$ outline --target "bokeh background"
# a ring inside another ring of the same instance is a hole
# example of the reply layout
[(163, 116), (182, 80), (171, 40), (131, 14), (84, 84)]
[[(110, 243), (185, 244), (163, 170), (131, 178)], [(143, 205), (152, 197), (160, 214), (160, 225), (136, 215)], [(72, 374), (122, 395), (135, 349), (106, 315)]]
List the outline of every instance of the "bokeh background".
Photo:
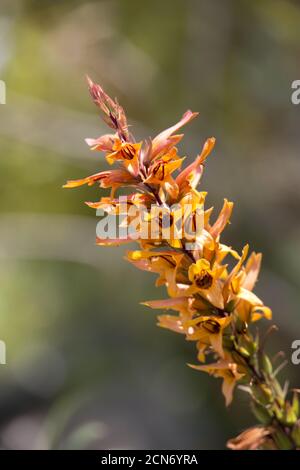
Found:
[(98, 1), (62, 0), (1, 0), (0, 25), (0, 77), (7, 84), (7, 105), (0, 105), (0, 259), (0, 337), (7, 344), (7, 366), (0, 365), (0, 447), (11, 449), (99, 449), (103, 448), (210, 449), (224, 448), (226, 440), (254, 422), (249, 412), (247, 396), (238, 390), (236, 403), (226, 410), (220, 391), (220, 382), (185, 366), (195, 358), (194, 347), (172, 333), (156, 327), (155, 312), (139, 304), (141, 300), (160, 298), (162, 293), (155, 290), (151, 276), (137, 271), (122, 259), (123, 249), (95, 247), (96, 218), (94, 211), (83, 205), (83, 200), (95, 200), (100, 195), (96, 188), (60, 189), (66, 179), (83, 177), (106, 166), (100, 154), (90, 152), (84, 142), (84, 137), (98, 137), (105, 129), (89, 97), (84, 77), (87, 73), (123, 104), (138, 137), (154, 135), (175, 122), (187, 108), (200, 111), (200, 117), (184, 129), (186, 137), (180, 149), (193, 158), (207, 136), (216, 135), (217, 145), (207, 165), (201, 188), (209, 191), (209, 203), (219, 209), (225, 196), (236, 202), (232, 225), (227, 228), (225, 241), (240, 249), (246, 241), (256, 250), (264, 252), (264, 265), (257, 291), (274, 310), (274, 320), (281, 328), (269, 341), (270, 350), (284, 350), (289, 364), (280, 374), (299, 388), (299, 367), (291, 365), (291, 341), (299, 338), (300, 236), (299, 141), (300, 108), (291, 103), (291, 82), (300, 78), (300, 2), (285, 0), (153, 0), (149, 2), (113, 0)]

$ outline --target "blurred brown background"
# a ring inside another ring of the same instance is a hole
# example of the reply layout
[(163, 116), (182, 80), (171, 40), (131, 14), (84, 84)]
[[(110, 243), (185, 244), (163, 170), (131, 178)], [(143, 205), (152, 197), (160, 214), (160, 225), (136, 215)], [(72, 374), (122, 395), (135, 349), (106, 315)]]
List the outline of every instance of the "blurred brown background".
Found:
[(104, 126), (88, 94), (84, 77), (86, 72), (124, 105), (138, 137), (152, 135), (174, 123), (188, 107), (200, 113), (200, 117), (185, 129), (185, 139), (181, 147), (192, 159), (207, 136), (216, 135), (217, 145), (207, 165), (201, 188), (209, 191), (208, 202), (219, 209), (225, 196), (236, 202), (232, 225), (226, 230), (225, 241), (240, 249), (248, 241), (254, 250), (264, 251), (264, 264), (257, 291), (274, 310), (274, 320), (281, 328), (269, 341), (271, 350), (283, 349), (290, 363), (280, 376), (289, 376), (292, 386), (299, 386), (299, 367), (290, 364), (291, 341), (299, 338), (300, 239), (299, 138), (300, 106), (291, 105), (291, 81), (300, 78), (300, 2), (284, 0), (171, 0), (146, 2), (113, 0), (100, 1), (1, 0), (0, 25), (0, 77), (7, 84), (7, 104), (0, 106), (1, 183), (0, 188), (0, 338), (7, 344), (7, 366), (0, 366), (0, 447), (9, 449), (86, 448), (218, 449), (224, 447), (227, 439), (254, 422), (248, 410), (247, 396), (237, 390), (235, 403), (226, 410), (218, 381), (189, 369), (185, 364), (195, 359), (194, 347), (172, 333), (156, 328), (155, 313), (138, 304), (142, 300), (160, 298), (162, 293), (154, 288), (152, 276), (137, 271), (122, 259), (123, 249), (98, 248), (94, 243), (97, 219), (94, 212), (83, 204), (83, 200), (97, 200), (98, 189), (61, 190), (64, 180), (85, 176), (106, 166), (100, 154), (90, 153), (83, 138), (101, 136)]

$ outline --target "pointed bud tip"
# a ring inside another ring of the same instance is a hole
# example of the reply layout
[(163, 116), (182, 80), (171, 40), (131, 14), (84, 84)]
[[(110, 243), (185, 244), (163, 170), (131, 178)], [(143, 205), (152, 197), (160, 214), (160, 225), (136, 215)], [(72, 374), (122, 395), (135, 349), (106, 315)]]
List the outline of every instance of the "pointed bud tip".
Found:
[(88, 76), (87, 73), (85, 77), (89, 87), (91, 87), (95, 84), (94, 83), (90, 77), (89, 78), (89, 74)]

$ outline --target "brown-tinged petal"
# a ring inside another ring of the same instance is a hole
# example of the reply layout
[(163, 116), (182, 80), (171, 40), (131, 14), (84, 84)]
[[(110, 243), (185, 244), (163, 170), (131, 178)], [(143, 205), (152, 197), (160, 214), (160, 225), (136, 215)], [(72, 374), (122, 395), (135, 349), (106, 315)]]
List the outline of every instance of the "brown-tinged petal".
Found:
[(84, 185), (85, 184), (92, 185), (96, 182), (101, 180), (106, 177), (106, 171), (98, 173), (81, 179), (73, 180), (68, 180), (66, 184), (62, 186), (64, 187), (62, 188), (72, 188)]
[(70, 180), (62, 187), (67, 188), (72, 188), (86, 184), (90, 186), (99, 181), (101, 187), (106, 188), (115, 186), (119, 186), (133, 184), (137, 183), (137, 180), (128, 172), (124, 169), (119, 169), (117, 170), (103, 171), (89, 176), (82, 179), (74, 180)]
[(188, 306), (188, 299), (185, 297), (178, 297), (176, 298), (171, 298), (160, 300), (155, 300), (142, 302), (142, 304), (147, 306), (153, 309), (170, 309), (178, 311), (180, 311), (187, 308)]
[(254, 450), (258, 449), (266, 442), (267, 438), (271, 436), (273, 432), (272, 427), (255, 426), (246, 430), (236, 437), (231, 439), (227, 443), (227, 447), (232, 450)]
[(245, 245), (242, 251), (242, 255), (237, 263), (231, 271), (226, 280), (224, 285), (223, 292), (225, 296), (225, 299), (229, 291), (231, 282), (233, 281), (235, 277), (238, 273), (242, 266), (247, 256), (249, 249), (249, 244)]
[(224, 229), (229, 222), (232, 212), (233, 207), (233, 203), (228, 201), (227, 199), (224, 199), (224, 204), (222, 209), (216, 221), (210, 229), (209, 231), (214, 238), (217, 238)]
[(158, 316), (158, 326), (168, 329), (177, 333), (185, 334), (182, 324), (182, 322), (179, 316), (171, 315), (162, 315)]
[(230, 404), (232, 400), (233, 392), (236, 382), (242, 378), (244, 374), (239, 373), (237, 370), (237, 364), (231, 362), (227, 360), (220, 360), (219, 362), (211, 364), (203, 365), (188, 365), (197, 370), (204, 371), (214, 376), (223, 378), (222, 390), (226, 403), (226, 407)]
[[(188, 110), (182, 117), (180, 121), (174, 125), (157, 135), (152, 141), (152, 158), (154, 158), (162, 152), (166, 147), (170, 145), (170, 138), (176, 131), (196, 117), (200, 113), (193, 113), (192, 111)], [(176, 136), (177, 138), (180, 136)]]
[(259, 253), (257, 254), (253, 252), (250, 256), (245, 266), (246, 276), (243, 282), (243, 287), (248, 290), (252, 291), (254, 287), (257, 280), (260, 270), (262, 255), (263, 254)]
[(95, 139), (91, 138), (86, 138), (85, 141), (90, 148), (91, 146), (91, 150), (94, 150), (106, 152), (111, 152), (113, 151), (113, 147), (116, 139), (116, 135), (112, 134), (107, 134)]
[(202, 175), (203, 169), (203, 165), (206, 159), (212, 150), (215, 144), (215, 138), (211, 137), (205, 143), (201, 152), (198, 156), (193, 163), (192, 163), (187, 167), (176, 177), (176, 182), (182, 191), (186, 185), (187, 188), (196, 188), (199, 182)]

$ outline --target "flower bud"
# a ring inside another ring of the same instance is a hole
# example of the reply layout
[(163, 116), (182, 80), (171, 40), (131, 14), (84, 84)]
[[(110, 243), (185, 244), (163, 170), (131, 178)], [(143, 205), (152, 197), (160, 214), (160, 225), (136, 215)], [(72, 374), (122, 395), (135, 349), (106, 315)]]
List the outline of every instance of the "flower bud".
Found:
[(288, 426), (294, 425), (297, 420), (297, 416), (289, 402), (287, 402), (285, 406), (285, 409), (283, 415), (283, 423)]
[(267, 405), (273, 402), (273, 394), (271, 389), (265, 384), (258, 384), (252, 386), (253, 395), (259, 403), (263, 405)]
[(292, 404), (292, 408), (294, 412), (298, 419), (299, 415), (299, 401), (297, 393), (294, 393), (293, 398)]
[(271, 423), (272, 418), (267, 408), (261, 405), (256, 402), (252, 402), (251, 405), (252, 411), (255, 416), (260, 423), (267, 425)]
[(263, 354), (262, 357), (262, 368), (264, 372), (268, 375), (271, 375), (273, 371), (273, 369), (272, 364), (270, 360), (266, 354)]

